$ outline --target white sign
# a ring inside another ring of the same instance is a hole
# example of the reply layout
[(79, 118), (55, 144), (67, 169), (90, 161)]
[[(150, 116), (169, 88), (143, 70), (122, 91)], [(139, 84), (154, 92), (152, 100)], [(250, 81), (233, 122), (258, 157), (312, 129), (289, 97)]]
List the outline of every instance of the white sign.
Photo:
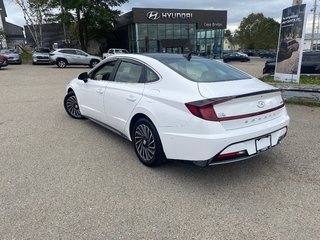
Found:
[(276, 67), (274, 79), (279, 81), (294, 82), (299, 82), (300, 78), (300, 71), (302, 58), (304, 39), (305, 19), (306, 5), (304, 4), (302, 5), (297, 5), (284, 9), (283, 11), (281, 24), (279, 38), (277, 56), (276, 63)]

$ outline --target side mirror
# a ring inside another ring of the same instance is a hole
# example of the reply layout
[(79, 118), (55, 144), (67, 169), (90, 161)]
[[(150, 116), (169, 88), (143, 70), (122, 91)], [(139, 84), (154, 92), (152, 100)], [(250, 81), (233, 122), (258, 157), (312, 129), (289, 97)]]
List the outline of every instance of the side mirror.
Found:
[(82, 73), (78, 76), (79, 81), (80, 80), (82, 80), (86, 83), (88, 80), (88, 73), (86, 72), (84, 72)]

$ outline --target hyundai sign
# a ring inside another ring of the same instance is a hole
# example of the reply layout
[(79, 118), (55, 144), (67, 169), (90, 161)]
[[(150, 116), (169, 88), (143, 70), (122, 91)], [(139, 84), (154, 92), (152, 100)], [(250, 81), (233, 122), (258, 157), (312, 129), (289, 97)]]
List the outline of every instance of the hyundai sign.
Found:
[(133, 16), (133, 22), (138, 23), (196, 23), (199, 30), (200, 29), (225, 29), (227, 24), (227, 11), (205, 10), (197, 10), (175, 9), (160, 9), (132, 8)]

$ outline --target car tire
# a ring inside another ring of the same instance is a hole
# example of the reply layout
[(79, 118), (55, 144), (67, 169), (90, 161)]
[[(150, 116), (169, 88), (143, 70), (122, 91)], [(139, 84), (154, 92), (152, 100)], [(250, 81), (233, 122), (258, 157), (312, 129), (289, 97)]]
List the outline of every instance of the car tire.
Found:
[(90, 63), (89, 67), (92, 68), (93, 68), (100, 62), (97, 60), (91, 60)]
[(157, 131), (155, 127), (150, 120), (145, 118), (141, 118), (136, 121), (133, 127), (132, 134), (132, 140), (134, 147), (136, 153), (140, 161), (145, 165), (149, 167), (153, 167), (158, 166), (166, 162), (167, 160), (163, 151), (161, 141)]
[(67, 61), (64, 59), (58, 59), (56, 63), (59, 68), (66, 68), (67, 64)]
[(79, 119), (84, 119), (84, 118), (80, 111), (77, 99), (75, 93), (72, 91), (65, 96), (64, 101), (64, 107), (66, 111), (72, 118)]
[(36, 62), (32, 61), (32, 65), (36, 65)]
[(270, 70), (269, 68), (266, 72), (271, 75), (273, 75), (275, 71), (275, 70), (270, 68)]

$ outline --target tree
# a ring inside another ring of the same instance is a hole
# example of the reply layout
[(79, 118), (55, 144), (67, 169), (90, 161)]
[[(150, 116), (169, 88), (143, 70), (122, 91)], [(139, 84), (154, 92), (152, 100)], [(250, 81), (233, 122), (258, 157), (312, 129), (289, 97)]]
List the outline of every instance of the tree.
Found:
[[(56, 4), (61, 6), (64, 11), (62, 15), (67, 16), (71, 12), (75, 12), (74, 20), (76, 24), (78, 37), (81, 47), (81, 49), (85, 50), (89, 40), (94, 39), (106, 39), (108, 34), (113, 28), (113, 24), (120, 11), (110, 9), (113, 7), (119, 6), (129, 0), (55, 0)], [(68, 18), (63, 20), (67, 23)]]
[(6, 34), (3, 28), (0, 28), (0, 47), (2, 48), (3, 47), (2, 44), (5, 39), (6, 41)]
[(43, 42), (42, 37), (42, 26), (48, 19), (52, 14), (51, 13), (52, 9), (51, 2), (48, 0), (16, 0), (16, 3), (19, 5), (22, 10), (26, 24), (35, 43), (37, 47), (42, 46)]
[(236, 30), (232, 35), (232, 33), (228, 28), (226, 31), (225, 29), (224, 35), (225, 39), (226, 37), (233, 49), (234, 49), (237, 44), (238, 40), (238, 34)]
[(258, 50), (263, 49), (272, 49), (277, 48), (278, 37), (280, 24), (273, 19), (274, 18), (269, 18), (265, 17), (262, 13), (252, 13), (245, 18), (241, 22), (238, 31), (238, 41), (242, 48), (247, 49), (254, 49)]

